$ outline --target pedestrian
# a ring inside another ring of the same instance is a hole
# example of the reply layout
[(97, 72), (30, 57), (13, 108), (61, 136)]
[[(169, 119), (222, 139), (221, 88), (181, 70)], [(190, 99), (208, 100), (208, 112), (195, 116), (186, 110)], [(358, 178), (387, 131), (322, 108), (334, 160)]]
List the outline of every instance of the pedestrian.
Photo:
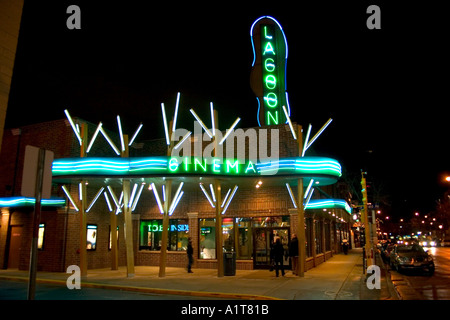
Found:
[(192, 242), (191, 238), (188, 238), (187, 254), (188, 258), (188, 264), (187, 269), (188, 273), (193, 273), (193, 271), (191, 269), (193, 262), (193, 251)]
[(349, 244), (347, 239), (343, 239), (342, 244), (343, 251), (346, 256), (348, 254)]
[(273, 247), (273, 256), (275, 265), (276, 277), (280, 276), (279, 275), (279, 271), (281, 268), (282, 276), (284, 276), (285, 275), (283, 263), (284, 252), (284, 248), (279, 237), (277, 237), (275, 241), (275, 243)]
[(299, 250), (298, 243), (298, 239), (296, 234), (293, 234), (292, 237), (291, 241), (289, 245), (289, 256), (291, 257), (292, 265), (292, 271), (294, 275), (298, 275), (298, 258)]

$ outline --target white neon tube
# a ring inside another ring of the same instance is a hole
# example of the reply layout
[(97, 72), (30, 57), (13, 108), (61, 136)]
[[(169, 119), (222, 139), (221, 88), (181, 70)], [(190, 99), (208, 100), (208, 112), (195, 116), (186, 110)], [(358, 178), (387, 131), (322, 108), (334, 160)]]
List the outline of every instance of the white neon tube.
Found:
[(175, 109), (174, 117), (172, 129), (172, 133), (175, 132), (176, 128), (177, 116), (179, 104), (180, 96), (180, 92), (178, 92), (177, 95), (177, 97)]
[(184, 182), (181, 182), (176, 192), (169, 209), (169, 215), (171, 215), (171, 211), (172, 212), (175, 210), (174, 205), (176, 208), (177, 202), (177, 200), (179, 196), (181, 191), (184, 184)]
[(214, 207), (215, 209), (215, 205), (207, 192), (202, 183), (199, 184), (199, 185), (206, 197), (213, 209)]
[(308, 196), (308, 197), (305, 202), (304, 208), (306, 208), (309, 203), (309, 202), (314, 191), (314, 188), (312, 188), (309, 195)]
[(168, 126), (167, 122), (165, 109), (164, 104), (165, 103), (161, 103), (161, 105), (163, 120), (164, 128), (165, 132), (166, 142), (167, 145), (170, 145), (170, 139), (168, 130)]
[(219, 143), (221, 146), (223, 143), (231, 133), (234, 129), (235, 127), (241, 119), (238, 117), (232, 125), (227, 131), (225, 135), (221, 140)]
[(142, 192), (145, 185), (145, 183), (142, 183), (136, 196), (132, 206), (132, 211), (134, 211), (140, 198)]
[(78, 186), (79, 196), (79, 200), (82, 201), (82, 183), (80, 182)]
[(129, 142), (129, 146), (131, 146), (132, 145), (134, 141), (141, 129), (142, 129), (143, 125), (141, 122), (140, 124), (135, 132), (133, 136)]
[(193, 109), (190, 109), (191, 114), (193, 115), (195, 119), (199, 122), (202, 127), (211, 139), (213, 138), (213, 135), (212, 134), (202, 121), (198, 116)]
[(117, 208), (120, 208), (120, 205), (114, 192), (110, 186), (107, 186), (107, 188)]
[(175, 202), (172, 208), (169, 212), (169, 215), (172, 215), (174, 210), (175, 210), (180, 200), (184, 193), (184, 191), (181, 191), (181, 192), (175, 200)]
[(286, 183), (286, 186), (292, 202), (294, 206), (294, 208), (297, 208), (297, 206), (294, 195), (293, 194), (290, 186), (289, 183)]
[(210, 189), (212, 197), (214, 203), (216, 203), (215, 191), (212, 184), (210, 184)]
[(113, 210), (108, 196), (106, 191), (103, 192), (105, 193), (103, 193), (106, 200), (109, 211), (112, 212)]
[(97, 200), (104, 190), (104, 187), (101, 187), (99, 191), (97, 193), (94, 198), (91, 202), (89, 206), (86, 211), (86, 213), (90, 211), (90, 210)]
[(102, 122), (100, 122), (97, 127), (95, 133), (94, 131), (94, 135), (93, 135), (89, 144), (86, 150), (86, 153), (89, 153), (90, 150), (99, 132), (101, 127), (102, 127)]
[(79, 142), (80, 146), (82, 145), (82, 138), (81, 138), (80, 134), (75, 126), (75, 125), (67, 109), (64, 111), (73, 130)]
[(214, 113), (213, 104), (214, 103), (210, 102), (210, 110), (211, 114), (212, 130), (212, 135), (215, 136), (215, 126)]
[(183, 136), (183, 137), (174, 147), (175, 150), (179, 148), (183, 143), (183, 142), (193, 133), (189, 131), (186, 135)]
[(293, 136), (294, 140), (297, 140), (297, 136), (294, 130), (293, 125), (291, 121), (285, 106), (283, 104), (282, 108), (284, 112), (290, 128), (291, 130), (291, 132)]
[(311, 188), (314, 181), (314, 179), (311, 179), (306, 190), (304, 195), (304, 199), (306, 199), (309, 193)]
[(225, 206), (221, 214), (225, 214), (226, 210), (227, 212), (228, 207), (232, 200), (238, 188), (238, 187), (236, 184)]
[(223, 208), (229, 195), (231, 191), (231, 189), (230, 187), (222, 203), (221, 208)]
[(320, 135), (327, 127), (332, 121), (331, 117), (318, 132), (314, 136), (308, 144), (306, 148), (307, 149), (309, 148)]
[(129, 201), (128, 206), (129, 208), (133, 206), (132, 205), (134, 200), (134, 198), (136, 194), (137, 186), (139, 184), (135, 183), (133, 187), (133, 188)]
[(121, 150), (124, 151), (125, 151), (125, 146), (123, 136), (122, 127), (120, 117), (118, 114), (117, 119), (118, 127), (119, 131), (119, 135), (121, 144)]
[(161, 214), (164, 214), (164, 211), (160, 200), (159, 195), (156, 189), (156, 187), (153, 182), (151, 185), (152, 185), (152, 189), (157, 202), (157, 204), (159, 208)]
[(120, 155), (120, 151), (118, 149), (114, 144), (110, 138), (104, 130), (103, 127), (100, 127), (100, 131), (105, 138), (108, 142), (117, 155)]
[(313, 125), (309, 124), (307, 133), (304, 145), (303, 147), (302, 156), (303, 157), (306, 151), (309, 140), (310, 134), (312, 127), (312, 126)]
[(62, 188), (67, 197), (74, 208), (78, 213), (79, 210), (70, 194), (65, 185), (63, 185)]

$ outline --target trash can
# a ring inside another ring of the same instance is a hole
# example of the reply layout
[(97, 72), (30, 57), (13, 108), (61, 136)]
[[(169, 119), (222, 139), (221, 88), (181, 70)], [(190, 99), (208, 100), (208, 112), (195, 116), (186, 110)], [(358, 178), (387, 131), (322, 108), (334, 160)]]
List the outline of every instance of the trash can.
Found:
[(228, 252), (224, 252), (223, 254), (224, 266), (224, 276), (235, 276), (236, 272), (236, 252), (232, 251)]

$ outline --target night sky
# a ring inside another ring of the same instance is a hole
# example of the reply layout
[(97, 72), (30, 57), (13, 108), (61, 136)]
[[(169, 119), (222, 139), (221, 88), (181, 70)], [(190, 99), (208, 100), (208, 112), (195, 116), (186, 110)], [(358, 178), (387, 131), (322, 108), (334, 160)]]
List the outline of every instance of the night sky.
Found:
[[(262, 15), (271, 15), (283, 26), (288, 42), (287, 83), (291, 109), (291, 119), (306, 127), (312, 123), (314, 134), (330, 117), (335, 120), (313, 146), (318, 154), (340, 160), (346, 174), (359, 177), (360, 169), (368, 170), (368, 179), (377, 184), (391, 205), (391, 216), (411, 217), (415, 211), (427, 211), (435, 209), (435, 202), (447, 188), (441, 181), (443, 174), (449, 173), (449, 68), (448, 29), (443, 8), (427, 3), (397, 2), (395, 6), (387, 2), (335, 1), (310, 3), (277, 1), (227, 2), (198, 4), (188, 1), (148, 5), (143, 1), (106, 2), (95, 1), (25, 1), (25, 4), (5, 128), (64, 118), (64, 108), (73, 115), (97, 124), (100, 120), (109, 130), (117, 130), (116, 115), (121, 115), (125, 133), (132, 134), (141, 121), (144, 125), (140, 139), (164, 138), (160, 104), (165, 103), (170, 115), (173, 111), (177, 92), (181, 92), (178, 127), (192, 130), (194, 123), (188, 109), (193, 108), (209, 124), (209, 101), (213, 102), (219, 113), (220, 129), (226, 130), (237, 116), (242, 117), (239, 128), (256, 127), (257, 103), (249, 82), (253, 56), (249, 33), (252, 23)], [(81, 8), (81, 30), (70, 30), (66, 27), (67, 7), (75, 3)], [(381, 9), (381, 30), (367, 30), (367, 6), (377, 3)]]

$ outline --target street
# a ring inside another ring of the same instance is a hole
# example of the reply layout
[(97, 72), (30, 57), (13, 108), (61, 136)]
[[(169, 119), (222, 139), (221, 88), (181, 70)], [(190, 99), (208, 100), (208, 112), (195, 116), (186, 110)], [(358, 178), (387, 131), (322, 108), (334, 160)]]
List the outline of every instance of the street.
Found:
[(431, 276), (412, 271), (399, 273), (391, 269), (391, 273), (396, 276), (402, 276), (411, 288), (412, 288), (425, 300), (450, 300), (450, 247), (439, 247), (435, 248), (424, 248), (432, 253), (435, 265), (435, 273)]

